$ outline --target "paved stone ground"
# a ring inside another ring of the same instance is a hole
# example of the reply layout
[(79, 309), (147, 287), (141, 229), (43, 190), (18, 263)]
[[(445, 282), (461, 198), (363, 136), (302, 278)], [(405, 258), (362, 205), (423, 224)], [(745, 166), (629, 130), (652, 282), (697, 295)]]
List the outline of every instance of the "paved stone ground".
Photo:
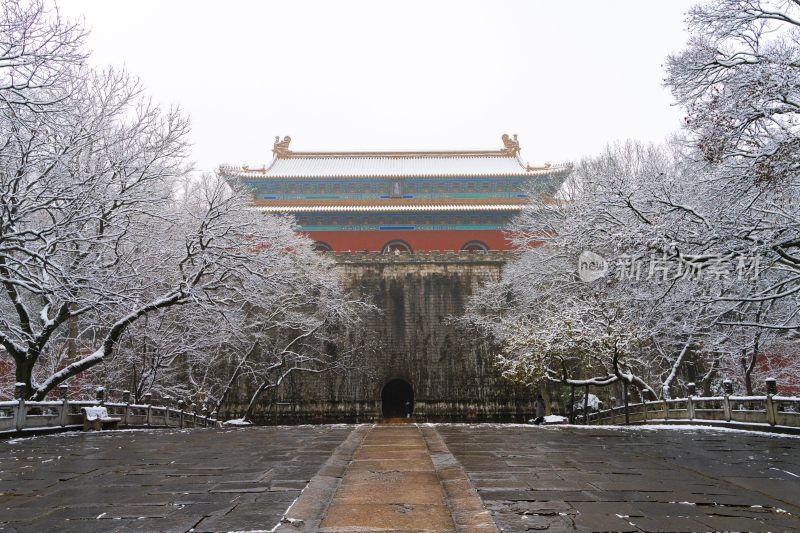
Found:
[(120, 532), (223, 531), (271, 529), (334, 450), (351, 432), (352, 426), (302, 426), (289, 429), (271, 427), (216, 430), (182, 430), (126, 431), (55, 435), (0, 442), (0, 527), (2, 531), (37, 532)]
[(587, 428), (480, 425), (435, 426), (451, 452), (460, 461), (501, 531), (526, 531), (547, 529), (553, 531), (800, 531), (800, 439), (743, 433), (680, 429), (636, 430)]
[[(277, 531), (493, 531), (483, 506), (490, 510), (497, 526), (504, 531), (800, 531), (800, 439), (712, 430), (673, 429), (643, 430), (495, 425), (432, 425), (372, 428), (364, 425), (240, 429), (127, 431), (61, 435), (0, 441), (0, 530), (25, 532), (162, 531), (265, 531), (276, 525), (293, 501), (289, 514), (304, 519), (286, 520)], [(370, 522), (356, 523), (360, 511)]]

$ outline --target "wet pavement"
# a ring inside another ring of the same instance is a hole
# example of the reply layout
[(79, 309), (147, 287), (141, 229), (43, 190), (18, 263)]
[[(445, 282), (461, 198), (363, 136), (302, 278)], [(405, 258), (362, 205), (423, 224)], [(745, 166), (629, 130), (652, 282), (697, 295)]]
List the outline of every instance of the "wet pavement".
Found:
[(417, 424), (376, 426), (368, 432), (352, 459), (322, 523), (320, 532), (334, 532), (381, 531), (396, 529), (411, 531), (430, 530), (441, 532), (455, 532), (455, 526), (439, 479), (426, 444)]
[(436, 429), (464, 469), (501, 531), (800, 531), (800, 439), (739, 432), (662, 428), (656, 430), (482, 425), (439, 425)]
[(352, 426), (303, 426), (290, 428), (266, 428), (124, 431), (56, 435), (0, 441), (0, 531), (37, 532), (184, 532), (268, 530), (277, 524), (286, 510), (335, 449), (351, 432)]
[(418, 425), (402, 426), (309, 426), (270, 428), (128, 431), (66, 434), (0, 441), (0, 531), (41, 532), (149, 531), (447, 531), (609, 531), (800, 531), (800, 439), (711, 429), (666, 428), (657, 430), (519, 426), (513, 425)]

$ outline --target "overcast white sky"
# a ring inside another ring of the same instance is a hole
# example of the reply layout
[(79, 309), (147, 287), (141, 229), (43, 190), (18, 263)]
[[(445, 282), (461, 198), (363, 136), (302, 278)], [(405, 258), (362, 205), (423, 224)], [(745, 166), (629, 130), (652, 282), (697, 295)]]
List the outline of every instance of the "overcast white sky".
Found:
[(462, 1), (257, 1), (61, 0), (62, 11), (71, 17), (82, 17), (92, 32), (88, 41), (96, 65), (123, 65), (141, 78), (153, 97), (166, 104), (179, 104), (192, 118), (193, 157), (199, 170), (212, 170), (222, 162), (256, 166), (270, 161), (274, 135), (292, 135), (295, 150), (416, 149), (499, 149), (501, 133), (518, 133), (524, 159), (534, 164), (572, 160), (596, 153), (610, 141), (628, 138), (657, 141), (679, 128), (681, 114), (662, 85), (664, 59), (687, 41), (683, 14), (693, 0)]

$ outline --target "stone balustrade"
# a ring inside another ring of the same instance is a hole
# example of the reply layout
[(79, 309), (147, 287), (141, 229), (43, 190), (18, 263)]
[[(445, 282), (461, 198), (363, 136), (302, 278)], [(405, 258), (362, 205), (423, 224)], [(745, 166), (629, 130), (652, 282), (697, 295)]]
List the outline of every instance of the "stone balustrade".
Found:
[(81, 429), (83, 425), (82, 407), (105, 406), (109, 416), (120, 419), (119, 428), (171, 427), (178, 428), (219, 427), (219, 421), (210, 417), (205, 406), (187, 405), (182, 399), (173, 404), (169, 398), (162, 399), (159, 405), (155, 405), (150, 394), (144, 395), (144, 403), (131, 403), (130, 392), (123, 391), (121, 401), (107, 403), (104, 388), (97, 388), (95, 400), (72, 400), (68, 398), (67, 387), (60, 387), (61, 399), (44, 401), (30, 401), (20, 397), (16, 400), (0, 402), (0, 435), (18, 434), (30, 431), (42, 431), (64, 429)]
[(582, 419), (585, 423), (601, 425), (636, 424), (651, 424), (677, 422), (698, 422), (734, 426), (738, 424), (761, 425), (777, 428), (800, 428), (800, 397), (777, 395), (777, 386), (774, 379), (766, 380), (767, 394), (762, 396), (738, 396), (732, 394), (732, 388), (729, 381), (724, 382), (724, 394), (720, 396), (696, 396), (694, 384), (689, 384), (689, 394), (683, 398), (648, 401), (617, 406), (611, 408), (590, 413)]

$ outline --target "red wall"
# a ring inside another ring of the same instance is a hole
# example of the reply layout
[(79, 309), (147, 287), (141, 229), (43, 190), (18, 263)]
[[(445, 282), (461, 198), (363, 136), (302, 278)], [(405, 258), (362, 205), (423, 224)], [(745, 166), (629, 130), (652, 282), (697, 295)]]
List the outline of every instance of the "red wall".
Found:
[(482, 230), (478, 231), (352, 231), (330, 232), (307, 232), (308, 236), (314, 240), (326, 243), (335, 251), (381, 251), (388, 242), (395, 240), (402, 240), (409, 244), (414, 252), (435, 250), (442, 251), (450, 250), (459, 251), (466, 242), (475, 240), (480, 241), (487, 245), (490, 250), (511, 250), (511, 244), (506, 238), (503, 232), (498, 230)]

